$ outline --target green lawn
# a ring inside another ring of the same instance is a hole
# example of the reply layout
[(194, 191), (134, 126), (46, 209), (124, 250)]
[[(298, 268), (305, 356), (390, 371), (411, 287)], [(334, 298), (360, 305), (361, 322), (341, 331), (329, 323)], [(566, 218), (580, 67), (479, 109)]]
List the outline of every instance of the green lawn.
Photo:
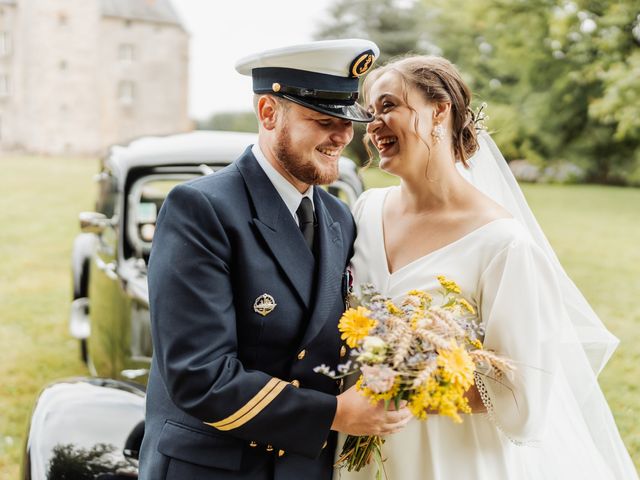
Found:
[[(0, 346), (0, 480), (17, 479), (26, 422), (38, 390), (48, 382), (61, 377), (87, 373), (80, 361), (77, 343), (68, 336), (67, 322), (71, 292), (70, 254), (73, 238), (78, 231), (77, 212), (92, 209), (95, 188), (91, 178), (97, 171), (97, 161), (84, 159), (12, 157), (0, 158)], [(605, 187), (579, 186), (566, 187), (533, 185), (525, 187), (525, 192), (550, 240), (570, 274), (608, 326), (623, 342), (600, 379), (625, 441), (633, 455), (636, 465), (640, 467), (640, 430), (635, 419), (640, 416), (640, 397), (637, 393), (640, 375), (640, 350), (634, 346), (640, 343), (640, 307), (636, 299), (640, 286), (640, 225), (637, 208), (640, 204), (640, 190)], [(368, 185), (382, 185), (396, 181), (371, 168), (364, 174)]]

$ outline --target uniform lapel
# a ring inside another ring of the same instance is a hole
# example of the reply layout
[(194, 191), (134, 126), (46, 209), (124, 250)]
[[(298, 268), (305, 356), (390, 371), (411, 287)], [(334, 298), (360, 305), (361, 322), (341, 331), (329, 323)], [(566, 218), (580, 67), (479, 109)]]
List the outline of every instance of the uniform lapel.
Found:
[(330, 316), (334, 313), (336, 298), (341, 296), (341, 281), (344, 268), (344, 258), (342, 232), (339, 222), (335, 222), (325, 207), (317, 188), (314, 192), (314, 206), (318, 222), (318, 228), (316, 233), (318, 240), (318, 268), (316, 284), (317, 288), (310, 320), (301, 345), (307, 345), (320, 331)]
[(300, 231), (287, 207), (251, 152), (249, 147), (237, 161), (236, 165), (245, 182), (255, 210), (256, 216), (253, 220), (255, 227), (268, 246), (275, 260), (279, 264), (303, 303), (309, 310), (313, 297), (313, 290), (315, 263), (313, 255), (308, 248)]

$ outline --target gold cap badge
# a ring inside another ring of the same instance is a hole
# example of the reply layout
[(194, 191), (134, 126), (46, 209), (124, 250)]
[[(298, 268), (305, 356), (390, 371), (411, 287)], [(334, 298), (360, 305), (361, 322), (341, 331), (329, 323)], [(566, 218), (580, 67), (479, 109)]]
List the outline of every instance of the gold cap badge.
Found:
[(369, 50), (355, 58), (350, 67), (350, 73), (351, 77), (358, 77), (366, 73), (370, 68), (375, 60), (375, 56), (373, 51)]
[(274, 299), (271, 295), (265, 293), (260, 296), (255, 300), (253, 308), (255, 312), (263, 316), (267, 315), (273, 311), (277, 305)]

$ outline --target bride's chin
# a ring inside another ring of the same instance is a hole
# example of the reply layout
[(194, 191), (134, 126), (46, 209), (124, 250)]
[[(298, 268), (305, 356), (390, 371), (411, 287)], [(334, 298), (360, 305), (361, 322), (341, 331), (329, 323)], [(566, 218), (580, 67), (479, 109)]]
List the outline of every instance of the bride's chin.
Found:
[(394, 172), (394, 166), (397, 162), (395, 161), (397, 157), (393, 156), (389, 156), (391, 157), (381, 157), (379, 163), (379, 168), (384, 171), (388, 173), (393, 174)]

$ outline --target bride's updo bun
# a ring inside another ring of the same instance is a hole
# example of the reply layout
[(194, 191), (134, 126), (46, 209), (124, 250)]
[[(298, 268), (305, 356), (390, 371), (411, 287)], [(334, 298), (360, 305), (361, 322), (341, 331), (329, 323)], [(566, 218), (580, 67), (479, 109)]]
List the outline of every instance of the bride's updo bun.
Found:
[(365, 94), (375, 80), (388, 71), (394, 71), (400, 74), (404, 81), (418, 89), (430, 103), (440, 103), (449, 102), (451, 106), (452, 126), (451, 137), (455, 158), (467, 167), (467, 161), (478, 149), (475, 115), (470, 106), (472, 94), (469, 88), (454, 65), (445, 58), (437, 56), (412, 56), (394, 60), (374, 70), (366, 77), (363, 87)]

